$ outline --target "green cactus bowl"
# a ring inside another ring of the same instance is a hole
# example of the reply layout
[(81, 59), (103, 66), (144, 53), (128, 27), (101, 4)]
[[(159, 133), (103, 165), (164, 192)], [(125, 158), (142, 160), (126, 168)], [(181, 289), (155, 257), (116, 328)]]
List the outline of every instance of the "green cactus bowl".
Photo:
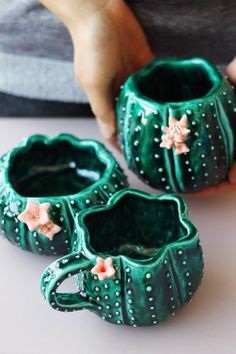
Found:
[(117, 191), (128, 186), (127, 180), (122, 170), (110, 153), (101, 144), (94, 140), (83, 140), (68, 134), (61, 134), (51, 138), (43, 135), (33, 135), (26, 139), (11, 151), (4, 154), (0, 160), (0, 233), (11, 242), (26, 250), (41, 254), (63, 255), (71, 251), (71, 241), (74, 225), (74, 217), (77, 212), (93, 205), (106, 204), (107, 200)]
[[(180, 307), (191, 300), (193, 294), (199, 286), (203, 273), (203, 263), (202, 252), (196, 228), (188, 219), (186, 206), (182, 199), (174, 195), (153, 195), (131, 189), (126, 189), (116, 193), (104, 207), (96, 206), (81, 212), (77, 215), (73, 246), (74, 252), (52, 263), (44, 272), (41, 279), (41, 289), (48, 303), (55, 309), (61, 311), (72, 311), (88, 309), (95, 313), (103, 319), (114, 324), (125, 324), (131, 326), (146, 326), (158, 324), (175, 314)], [(73, 275), (77, 276), (78, 290), (74, 293), (61, 293), (56, 290), (65, 279)]]
[(235, 159), (236, 105), (234, 89), (220, 73), (215, 66), (202, 58), (184, 59), (185, 60), (171, 59), (153, 60), (139, 71), (129, 77), (122, 88), (116, 106), (118, 139), (123, 151), (129, 167), (133, 171), (145, 182), (155, 188), (170, 192), (195, 192), (216, 184), (227, 177), (230, 167)]

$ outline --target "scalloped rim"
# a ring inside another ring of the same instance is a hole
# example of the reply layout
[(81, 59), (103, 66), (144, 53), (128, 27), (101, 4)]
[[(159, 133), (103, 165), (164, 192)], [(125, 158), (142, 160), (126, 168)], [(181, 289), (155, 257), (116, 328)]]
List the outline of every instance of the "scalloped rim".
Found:
[(63, 134), (58, 134), (52, 137), (45, 135), (40, 134), (32, 135), (25, 139), (17, 146), (7, 153), (5, 159), (3, 163), (4, 169), (4, 182), (14, 194), (18, 200), (23, 201), (29, 198), (25, 196), (20, 195), (14, 188), (10, 182), (8, 173), (9, 171), (9, 167), (14, 156), (22, 150), (31, 146), (35, 143), (40, 142), (44, 143), (45, 145), (49, 145), (54, 143), (58, 141), (67, 141), (74, 146), (80, 149), (93, 148), (96, 155), (96, 158), (106, 166), (103, 176), (99, 180), (95, 182), (90, 186), (75, 194), (69, 194), (56, 196), (34, 197), (30, 197), (32, 199), (44, 202), (49, 200), (54, 199), (77, 198), (82, 197), (98, 187), (103, 184), (106, 184), (108, 179), (112, 173), (112, 170), (118, 163), (112, 155), (102, 144), (97, 141), (93, 139), (80, 139), (75, 136), (71, 134)]
[[(194, 57), (196, 58), (186, 59), (167, 58), (161, 59), (154, 59), (145, 66), (138, 71), (131, 75), (125, 83), (123, 88), (128, 88), (134, 94), (133, 99), (137, 98), (139, 101), (142, 100), (142, 104), (151, 104), (155, 106), (168, 106), (170, 105), (181, 106), (184, 104), (195, 104), (202, 103), (202, 100), (205, 99), (211, 100), (212, 98), (220, 89), (224, 81), (221, 75), (215, 66), (206, 60), (202, 58)], [(176, 63), (182, 67), (185, 63), (189, 65), (195, 65), (197, 64), (210, 73), (210, 78), (214, 86), (209, 90), (207, 94), (201, 97), (185, 101), (171, 101), (167, 102), (155, 100), (147, 96), (143, 95), (140, 91), (137, 86), (137, 82), (142, 78), (151, 73), (153, 69), (164, 63), (166, 64), (168, 62), (172, 63)]]
[(196, 228), (192, 223), (187, 217), (188, 210), (186, 204), (182, 198), (174, 194), (164, 194), (160, 195), (156, 194), (151, 194), (138, 190), (129, 188), (117, 192), (111, 197), (106, 205), (101, 207), (99, 206), (94, 206), (82, 211), (78, 214), (76, 216), (75, 222), (77, 231), (79, 231), (78, 238), (81, 237), (81, 245), (82, 253), (85, 254), (90, 259), (100, 256), (104, 258), (108, 256), (107, 254), (103, 253), (98, 253), (91, 247), (90, 243), (90, 235), (88, 230), (86, 226), (85, 217), (90, 214), (94, 213), (105, 212), (113, 208), (116, 204), (121, 199), (128, 194), (150, 200), (163, 201), (167, 200), (172, 201), (176, 204), (178, 209), (179, 221), (186, 230), (187, 234), (181, 237), (176, 241), (164, 246), (159, 250), (155, 256), (150, 259), (146, 260), (137, 260), (127, 256), (122, 255), (116, 256), (110, 256), (114, 259), (122, 258), (127, 260), (131, 264), (149, 265), (153, 263), (162, 261), (169, 249), (173, 247), (178, 244), (179, 246), (181, 243), (184, 248), (184, 243), (188, 243), (194, 238), (198, 237), (198, 232)]

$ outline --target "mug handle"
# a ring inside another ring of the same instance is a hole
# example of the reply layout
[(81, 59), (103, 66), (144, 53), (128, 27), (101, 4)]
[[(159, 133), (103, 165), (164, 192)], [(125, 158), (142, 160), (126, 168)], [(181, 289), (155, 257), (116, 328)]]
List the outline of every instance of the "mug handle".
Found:
[(73, 253), (59, 259), (46, 268), (41, 277), (40, 284), (41, 290), (45, 298), (52, 308), (61, 311), (74, 311), (86, 309), (93, 310), (97, 310), (96, 302), (90, 297), (83, 297), (78, 293), (58, 293), (57, 289), (63, 281), (67, 278), (80, 272), (84, 270), (88, 270), (92, 265), (91, 261), (86, 258), (80, 253)]

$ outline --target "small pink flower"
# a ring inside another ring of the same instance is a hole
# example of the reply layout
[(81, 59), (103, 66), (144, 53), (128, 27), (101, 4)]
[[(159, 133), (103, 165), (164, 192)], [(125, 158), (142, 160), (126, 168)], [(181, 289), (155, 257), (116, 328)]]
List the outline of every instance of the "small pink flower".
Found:
[(39, 204), (35, 203), (29, 199), (27, 202), (26, 208), (25, 209), (22, 213), (17, 216), (19, 220), (27, 225), (30, 231), (34, 231), (39, 228), (40, 233), (41, 233), (50, 239), (52, 239), (54, 235), (54, 234), (58, 233), (61, 229), (61, 227), (53, 223), (50, 218), (48, 212), (49, 207), (50, 208), (51, 204), (46, 202), (46, 203)]
[(48, 213), (48, 210), (50, 206), (50, 203), (46, 203), (38, 204), (28, 199), (27, 204), (25, 209), (21, 214), (17, 215), (19, 220), (27, 225), (30, 231), (35, 231), (39, 226), (47, 224), (50, 220)]
[(169, 127), (165, 126), (162, 127), (162, 132), (163, 130), (166, 134), (167, 135), (162, 135), (162, 141), (160, 145), (160, 147), (169, 149), (175, 147), (175, 155), (177, 155), (181, 154), (185, 152), (189, 152), (190, 150), (185, 143), (186, 140), (190, 132), (190, 131), (187, 127), (188, 119), (186, 114), (184, 114), (180, 120), (180, 121), (177, 120), (172, 116), (169, 117)]
[(39, 227), (39, 232), (47, 237), (47, 238), (52, 239), (55, 234), (61, 231), (61, 227), (60, 226), (55, 224), (51, 221), (46, 224)]
[(112, 258), (110, 257), (106, 259), (100, 258), (102, 257), (97, 257), (96, 263), (97, 261), (97, 263), (91, 270), (92, 273), (97, 275), (100, 281), (110, 277), (114, 276), (115, 272), (115, 270), (112, 263)]

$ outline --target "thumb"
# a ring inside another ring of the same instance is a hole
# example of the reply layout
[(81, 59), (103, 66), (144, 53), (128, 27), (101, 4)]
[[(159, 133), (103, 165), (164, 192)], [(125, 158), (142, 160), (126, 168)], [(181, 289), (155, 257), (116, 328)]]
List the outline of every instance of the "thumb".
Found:
[(98, 125), (103, 136), (107, 139), (109, 139), (115, 135), (116, 131), (116, 119), (114, 105), (114, 101), (112, 93), (112, 90), (109, 89), (109, 87), (103, 87), (94, 85), (85, 91), (90, 102), (92, 110), (96, 117)]
[(229, 81), (234, 85), (236, 86), (236, 56), (230, 63), (227, 68), (226, 71), (228, 78), (229, 76)]

